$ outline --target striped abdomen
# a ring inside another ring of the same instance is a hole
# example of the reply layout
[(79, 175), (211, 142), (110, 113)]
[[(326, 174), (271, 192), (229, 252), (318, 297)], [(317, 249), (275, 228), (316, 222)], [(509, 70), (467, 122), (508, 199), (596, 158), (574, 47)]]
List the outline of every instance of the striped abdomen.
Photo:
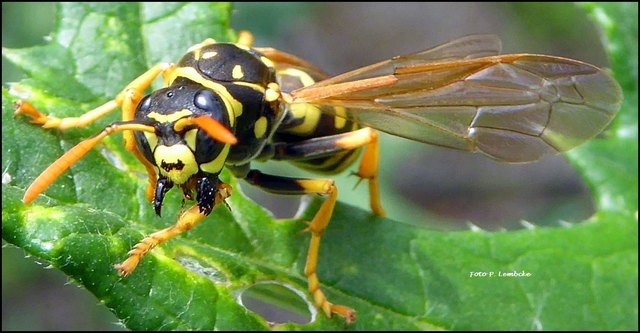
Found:
[[(353, 131), (359, 128), (356, 124), (344, 118), (321, 112), (316, 106), (308, 104), (293, 104), (288, 106), (287, 112), (272, 141), (294, 142), (349, 132)], [(331, 174), (340, 172), (352, 164), (358, 156), (360, 149), (355, 149), (317, 158), (291, 162), (297, 166), (314, 172)], [(277, 80), (283, 92), (290, 92), (301, 87), (308, 86), (323, 78), (319, 74), (313, 75), (308, 73), (302, 68), (294, 66), (276, 67), (276, 74)], [(337, 107), (335, 113), (339, 115), (342, 111)]]

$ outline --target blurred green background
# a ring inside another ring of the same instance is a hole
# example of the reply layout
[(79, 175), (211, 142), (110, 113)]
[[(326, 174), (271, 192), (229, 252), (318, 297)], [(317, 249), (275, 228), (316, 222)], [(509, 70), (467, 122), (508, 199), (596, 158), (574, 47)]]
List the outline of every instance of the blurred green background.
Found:
[[(503, 53), (541, 53), (578, 59), (603, 67), (608, 65), (597, 31), (581, 10), (568, 3), (393, 3), (237, 3), (233, 12), (232, 27), (251, 31), (256, 36), (255, 46), (271, 46), (295, 54), (334, 75), (397, 55), (422, 50), (461, 36), (477, 33), (495, 33), (503, 39)], [(520, 219), (540, 225), (556, 225), (559, 220), (574, 222), (588, 217), (594, 210), (590, 196), (573, 169), (559, 156), (529, 165), (503, 165), (478, 155), (464, 154), (383, 135), (381, 139), (381, 185), (383, 205), (392, 219), (439, 229), (461, 230), (467, 228), (469, 222), (490, 230), (521, 228)], [(68, 282), (64, 275), (24, 256), (24, 251), (3, 245), (2, 256), (2, 330), (120, 330), (115, 317), (90, 294)], [(12, 3), (2, 2), (2, 47), (15, 48), (44, 44), (54, 25), (55, 3)], [(265, 195), (247, 186), (242, 189), (282, 218), (292, 216), (297, 210), (297, 199)], [(356, 179), (345, 174), (337, 177), (341, 200), (368, 209), (366, 185), (351, 191)], [(305, 176), (310, 174), (270, 161), (257, 167), (268, 173)], [(22, 73), (2, 59), (2, 85), (20, 80)], [(444, 221), (434, 226), (431, 220)]]

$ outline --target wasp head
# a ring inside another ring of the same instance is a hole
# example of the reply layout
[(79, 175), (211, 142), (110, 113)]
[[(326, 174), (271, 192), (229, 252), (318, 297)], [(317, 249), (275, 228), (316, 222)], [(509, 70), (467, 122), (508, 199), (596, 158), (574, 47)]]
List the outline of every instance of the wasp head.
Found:
[[(138, 149), (149, 162), (156, 167), (162, 187), (160, 191), (162, 198), (169, 187), (168, 184), (181, 186), (186, 194), (194, 189), (198, 191), (198, 181), (204, 177), (217, 176), (224, 165), (229, 149), (229, 142), (216, 132), (225, 132), (233, 137), (227, 109), (221, 97), (211, 90), (197, 84), (174, 85), (158, 90), (143, 98), (136, 109), (135, 120), (155, 128), (156, 133), (142, 132), (135, 132), (135, 138)], [(207, 126), (213, 123), (216, 127)]]

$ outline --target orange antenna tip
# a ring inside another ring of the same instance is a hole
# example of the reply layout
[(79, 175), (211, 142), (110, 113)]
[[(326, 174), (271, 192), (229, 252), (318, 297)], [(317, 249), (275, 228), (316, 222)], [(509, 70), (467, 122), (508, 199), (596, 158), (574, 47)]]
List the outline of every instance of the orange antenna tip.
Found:
[(211, 137), (221, 142), (229, 144), (237, 144), (237, 139), (234, 134), (219, 122), (209, 117), (196, 117), (192, 119), (192, 122), (207, 133)]

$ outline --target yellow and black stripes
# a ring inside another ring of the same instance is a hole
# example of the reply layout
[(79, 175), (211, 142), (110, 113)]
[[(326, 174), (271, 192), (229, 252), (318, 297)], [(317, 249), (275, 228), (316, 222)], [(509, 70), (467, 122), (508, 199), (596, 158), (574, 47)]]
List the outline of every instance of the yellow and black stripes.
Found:
[[(328, 173), (337, 172), (345, 167), (349, 166), (358, 155), (358, 149), (368, 143), (368, 141), (360, 140), (346, 141), (352, 137), (357, 136), (358, 131), (354, 131), (322, 137), (318, 137), (296, 142), (280, 142), (272, 144), (273, 155), (269, 158), (276, 160), (289, 160), (297, 163), (301, 163), (301, 167), (320, 172)], [(358, 130), (370, 132), (369, 128)]]
[(212, 81), (204, 77), (193, 67), (177, 67), (172, 73), (169, 78), (170, 85), (187, 85), (196, 83), (210, 90), (219, 96), (224, 106), (229, 118), (231, 126), (235, 126), (236, 118), (242, 115), (243, 111), (243, 104), (230, 93), (225, 85), (217, 82)]
[(246, 45), (252, 41), (249, 36), (245, 36), (242, 43), (234, 44), (204, 42), (193, 48), (179, 61), (169, 78), (169, 84), (198, 84), (210, 90), (220, 97), (228, 114), (230, 122), (239, 143), (230, 148), (224, 162), (231, 164), (240, 164), (247, 163), (258, 155), (273, 132), (281, 116), (276, 103), (280, 95), (280, 88), (276, 81), (275, 70), (272, 62)]
[[(355, 148), (345, 149), (335, 146), (332, 138), (337, 135), (346, 134), (359, 129), (358, 125), (341, 116), (346, 116), (346, 110), (339, 107), (334, 107), (335, 115), (329, 115), (313, 105), (300, 103), (286, 106), (286, 114), (275, 135), (273, 141), (281, 147), (288, 147), (292, 150), (299, 146), (302, 151), (293, 151), (276, 158), (291, 159), (296, 166), (318, 173), (334, 174), (342, 171), (351, 165), (357, 159), (359, 151)], [(324, 79), (318, 74), (310, 74), (301, 67), (291, 66), (282, 66), (277, 69), (277, 78), (283, 92), (288, 92), (314, 84), (317, 80)], [(314, 146), (311, 142), (318, 140)], [(314, 156), (303, 156), (305, 153)]]
[(317, 173), (334, 173), (348, 166), (354, 162), (358, 155), (359, 148), (365, 147), (357, 174), (362, 179), (367, 179), (369, 184), (370, 204), (373, 212), (379, 216), (384, 216), (384, 211), (381, 205), (378, 180), (378, 167), (379, 151), (378, 137), (376, 131), (369, 128), (363, 128), (355, 131), (293, 142), (284, 142), (272, 143), (266, 148), (263, 157), (275, 160), (286, 160)]
[(199, 85), (175, 85), (158, 90), (143, 99), (138, 106), (135, 120), (141, 123), (152, 125), (157, 129), (154, 133), (135, 133), (137, 148), (148, 161), (155, 166), (158, 173), (170, 179), (177, 185), (184, 184), (193, 176), (201, 172), (216, 174), (221, 171), (229, 150), (229, 144), (225, 136), (215, 136), (220, 130), (215, 133), (207, 133), (208, 119), (232, 136), (229, 114), (221, 97), (213, 92)]
[(266, 87), (268, 83), (273, 82), (273, 77), (274, 73), (260, 58), (262, 55), (250, 48), (245, 47), (240, 44), (222, 43), (216, 43), (214, 44), (204, 44), (188, 53), (178, 62), (177, 68), (194, 68), (203, 76), (215, 82), (226, 82), (239, 81), (256, 84), (262, 87)]

